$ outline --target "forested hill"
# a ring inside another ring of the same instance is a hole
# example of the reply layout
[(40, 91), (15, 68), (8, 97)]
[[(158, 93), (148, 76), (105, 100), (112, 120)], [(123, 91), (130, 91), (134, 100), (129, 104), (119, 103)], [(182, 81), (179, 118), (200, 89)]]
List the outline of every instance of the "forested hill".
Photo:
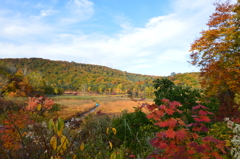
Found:
[(37, 58), (20, 58), (22, 59), (16, 58), (12, 59), (8, 59), (0, 59), (0, 65), (9, 67), (13, 69), (22, 69), (24, 73), (35, 72), (39, 73), (47, 83), (54, 83), (63, 87), (67, 89), (71, 87), (76, 88), (83, 84), (106, 84), (110, 85), (121, 84), (130, 84), (134, 82), (143, 81), (147, 81), (145, 80), (151, 81), (159, 77), (153, 76), (144, 75), (129, 73), (104, 66), (77, 63), (73, 62), (59, 61), (54, 61), (45, 59)]
[[(159, 76), (155, 76), (136, 74), (118, 70), (103, 66), (63, 61), (54, 61), (46, 59), (36, 58), (9, 58), (7, 59), (0, 59), (0, 65), (8, 68), (13, 72), (20, 69), (26, 75), (33, 72), (39, 74), (48, 86), (49, 85), (54, 84), (55, 86), (63, 88), (66, 90), (70, 89), (75, 90), (94, 91), (98, 91), (102, 92), (107, 91), (113, 91), (113, 89), (117, 89), (126, 92), (126, 90), (133, 90), (135, 87), (135, 90), (139, 89), (143, 90), (147, 87), (152, 86), (152, 81), (157, 78), (162, 78)], [(183, 74), (175, 74), (169, 77), (172, 81), (176, 81), (176, 83), (188, 83), (188, 85), (198, 85), (198, 81), (197, 79), (198, 73), (189, 73), (190, 75), (185, 76), (185, 80)], [(188, 82), (184, 82), (187, 78)]]

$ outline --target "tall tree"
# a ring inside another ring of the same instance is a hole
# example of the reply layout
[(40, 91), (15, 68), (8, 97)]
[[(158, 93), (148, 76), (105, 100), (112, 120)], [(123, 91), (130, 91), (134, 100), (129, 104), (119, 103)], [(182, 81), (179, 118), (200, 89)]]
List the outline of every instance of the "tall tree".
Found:
[(207, 24), (209, 29), (201, 32), (201, 37), (194, 41), (194, 42), (191, 46), (191, 64), (201, 67), (201, 83), (202, 87), (206, 90), (206, 94), (210, 96), (215, 95), (219, 98), (221, 103), (226, 106), (229, 111), (234, 111), (230, 109), (233, 108), (234, 102), (234, 95), (240, 92), (240, 41), (239, 37), (240, 33), (240, 0), (234, 4), (229, 1), (222, 3), (215, 3), (216, 8), (214, 13), (210, 16), (210, 20)]

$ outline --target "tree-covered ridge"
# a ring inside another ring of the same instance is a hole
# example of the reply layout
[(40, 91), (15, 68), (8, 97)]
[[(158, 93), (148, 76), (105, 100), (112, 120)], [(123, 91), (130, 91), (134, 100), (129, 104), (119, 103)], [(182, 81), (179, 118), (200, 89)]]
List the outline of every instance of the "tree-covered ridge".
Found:
[(88, 64), (77, 63), (73, 62), (61, 61), (52, 61), (47, 59), (37, 58), (8, 58), (4, 59), (0, 59), (0, 64), (3, 65), (13, 66), (17, 68), (21, 68), (28, 69), (28, 71), (36, 71), (36, 70), (41, 73), (44, 78), (50, 74), (57, 74), (55, 75), (61, 74), (65, 78), (66, 74), (72, 77), (73, 77), (80, 74), (83, 75), (91, 75), (95, 78), (100, 76), (105, 77), (118, 78), (122, 80), (132, 81), (133, 82), (142, 81), (149, 77), (154, 77), (152, 76), (144, 75), (129, 73), (127, 72), (114, 69), (104, 66)]
[[(33, 83), (41, 79), (42, 80), (38, 82), (43, 86), (51, 86), (55, 88), (61, 88), (65, 90), (72, 90), (86, 92), (111, 93), (121, 94), (122, 93), (129, 93), (133, 95), (137, 95), (141, 94), (148, 95), (153, 94), (154, 90), (153, 86), (153, 81), (158, 78), (163, 78), (159, 76), (142, 75), (140, 74), (128, 73), (128, 72), (110, 68), (105, 66), (94, 65), (63, 61), (54, 61), (46, 59), (36, 58), (9, 58), (7, 59), (0, 59), (0, 66), (5, 67), (6, 71), (10, 73), (14, 73), (18, 70), (21, 70), (24, 76), (27, 76), (30, 83)], [(171, 80), (176, 84), (183, 84), (191, 86), (198, 88), (198, 83), (197, 79), (198, 73), (188, 73), (186, 74), (175, 74), (168, 77)], [(35, 88), (40, 86), (39, 83)], [(46, 83), (42, 83), (43, 80)]]

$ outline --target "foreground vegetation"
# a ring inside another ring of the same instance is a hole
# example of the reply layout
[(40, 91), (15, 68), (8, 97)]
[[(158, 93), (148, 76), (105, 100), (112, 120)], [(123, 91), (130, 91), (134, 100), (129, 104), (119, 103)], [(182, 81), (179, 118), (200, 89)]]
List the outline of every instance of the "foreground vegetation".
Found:
[[(46, 96), (45, 94), (60, 94), (65, 90), (55, 85), (48, 85), (44, 83), (41, 87), (41, 79), (39, 75), (33, 73), (28, 76), (24, 76), (24, 71), (18, 71), (13, 74), (8, 74), (8, 68), (2, 69), (1, 82), (1, 92), (4, 96), (13, 97), (14, 100), (0, 99), (0, 158), (19, 159), (37, 158), (42, 159), (48, 158), (53, 159), (74, 159), (78, 158), (91, 159), (118, 159), (129, 158), (166, 159), (170, 158), (177, 159), (181, 158), (188, 159), (196, 158), (209, 159), (215, 158), (217, 159), (240, 158), (240, 124), (239, 111), (240, 97), (239, 68), (240, 64), (239, 51), (239, 37), (240, 1), (233, 5), (228, 1), (224, 3), (216, 3), (216, 12), (212, 15), (208, 24), (209, 30), (201, 32), (202, 37), (196, 40), (191, 47), (192, 64), (201, 66), (200, 81), (202, 89), (195, 88), (176, 82), (175, 78), (180, 77), (173, 74), (167, 78), (158, 78), (151, 82), (151, 87), (146, 87), (154, 92), (154, 103), (143, 102), (137, 106), (133, 112), (124, 111), (119, 114), (110, 114), (98, 109), (84, 117), (76, 116), (64, 121), (61, 117), (53, 115), (58, 111), (65, 111), (61, 104)], [(138, 102), (132, 97), (134, 91), (124, 92), (124, 83), (113, 87), (116, 94), (128, 93), (132, 100)], [(98, 85), (98, 93), (102, 94), (111, 92)], [(59, 102), (61, 98), (69, 99), (69, 97), (58, 96), (53, 98)], [(99, 104), (96, 99), (88, 98), (93, 102)], [(71, 77), (70, 85), (75, 83)], [(140, 80), (137, 88), (141, 88)], [(75, 98), (87, 98), (77, 96)], [(18, 98), (24, 96), (26, 98)]]
[[(142, 103), (135, 107), (135, 111), (130, 113), (125, 111), (117, 115), (110, 115), (100, 110), (90, 113), (83, 118), (77, 116), (65, 121), (59, 117), (52, 118), (55, 112), (65, 108), (57, 104), (51, 99), (47, 97), (36, 97), (22, 99), (15, 102), (4, 99), (1, 99), (1, 117), (0, 122), (2, 126), (0, 129), (0, 144), (2, 145), (0, 149), (1, 158), (38, 158), (42, 159), (49, 158), (67, 158), (71, 159), (78, 158), (95, 159), (116, 158), (183, 158), (236, 158), (239, 156), (240, 120), (236, 118), (232, 119), (226, 118), (225, 121), (217, 121), (216, 116), (213, 112), (217, 113), (219, 105), (215, 102), (204, 102), (210, 100), (202, 96), (200, 91), (187, 87), (177, 86), (167, 79), (155, 80), (154, 88), (156, 87), (155, 96), (155, 104)], [(165, 96), (180, 101), (181, 103), (162, 98)], [(67, 98), (59, 96), (54, 99), (60, 101)], [(70, 95), (66, 97), (70, 100)], [(74, 101), (77, 99), (73, 95)], [(93, 99), (95, 104), (97, 99)], [(89, 96), (84, 99), (89, 99)]]

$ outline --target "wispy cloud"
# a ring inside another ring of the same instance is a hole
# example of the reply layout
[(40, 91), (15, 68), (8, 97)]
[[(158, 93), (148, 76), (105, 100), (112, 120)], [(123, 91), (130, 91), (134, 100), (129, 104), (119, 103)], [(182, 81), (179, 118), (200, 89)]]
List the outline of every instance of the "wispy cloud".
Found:
[(118, 14), (120, 15), (115, 15), (114, 18), (114, 20), (116, 24), (121, 26), (124, 30), (129, 30), (133, 28), (132, 24), (131, 23), (131, 19), (130, 19), (126, 16), (123, 14)]
[(62, 14), (63, 12), (62, 18), (60, 19), (62, 23), (74, 23), (88, 19), (92, 17), (94, 13), (94, 7), (93, 9), (94, 4), (93, 2), (86, 0), (70, 0), (66, 5), (66, 9), (68, 10), (65, 10), (66, 12), (63, 11)]
[(50, 16), (58, 12), (58, 11), (50, 9), (46, 9), (48, 10), (42, 10), (40, 11), (40, 15), (43, 17)]

